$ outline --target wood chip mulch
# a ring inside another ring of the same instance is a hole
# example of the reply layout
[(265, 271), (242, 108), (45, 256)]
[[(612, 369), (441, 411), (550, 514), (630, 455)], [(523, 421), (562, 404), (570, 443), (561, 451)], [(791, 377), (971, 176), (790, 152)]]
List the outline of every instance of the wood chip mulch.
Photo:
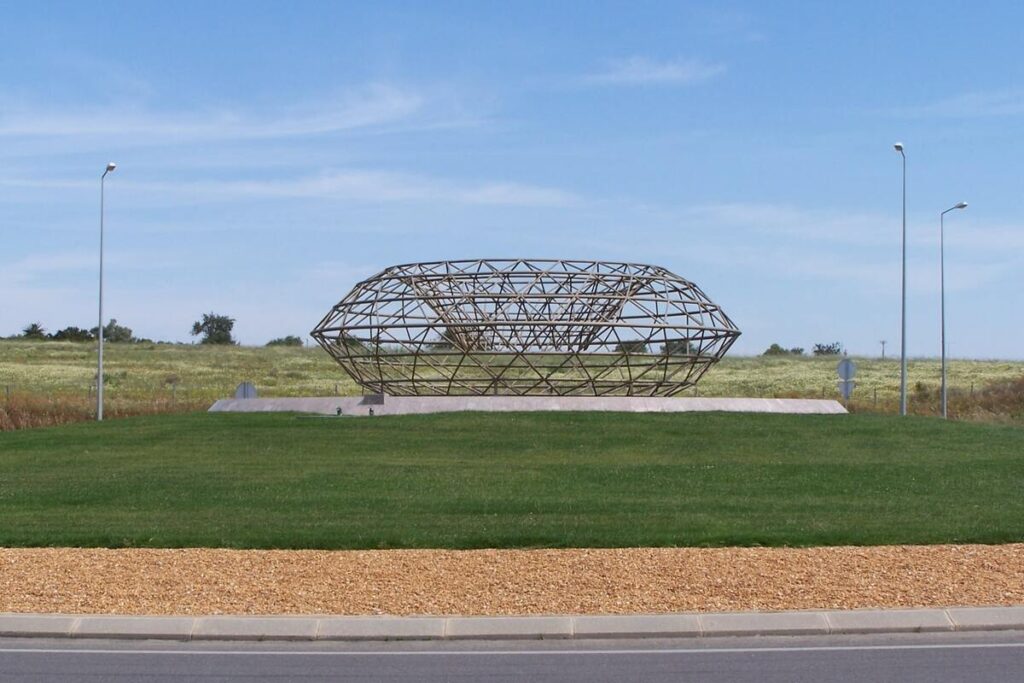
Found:
[(402, 615), (451, 614), (498, 615), (561, 613), (655, 613), (659, 612), (949, 606), (953, 605), (1024, 605), (1024, 543), (992, 546), (970, 545), (799, 548), (732, 548), (517, 550), (266, 551), (210, 549), (0, 549), (0, 612), (118, 613), (123, 614), (382, 614)]

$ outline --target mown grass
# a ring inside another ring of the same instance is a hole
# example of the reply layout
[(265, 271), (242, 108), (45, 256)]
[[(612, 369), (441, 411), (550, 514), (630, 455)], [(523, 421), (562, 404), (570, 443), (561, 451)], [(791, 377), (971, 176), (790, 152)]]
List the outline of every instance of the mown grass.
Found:
[(0, 433), (0, 545), (304, 548), (620, 547), (625, 546), (885, 544), (967, 542), (990, 543), (1024, 541), (1024, 428), (871, 415), (823, 416), (728, 414), (462, 414), (366, 418), (319, 418), (280, 414), (196, 414), (137, 418)]

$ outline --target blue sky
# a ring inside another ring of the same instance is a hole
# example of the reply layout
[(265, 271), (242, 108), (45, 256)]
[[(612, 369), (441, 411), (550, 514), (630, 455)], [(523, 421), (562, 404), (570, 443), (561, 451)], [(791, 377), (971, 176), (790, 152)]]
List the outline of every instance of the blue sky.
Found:
[(1024, 7), (1018, 3), (745, 3), (567, 2), (351, 3), (6, 3), (0, 6), (0, 336), (38, 320), (48, 328), (95, 325), (99, 176), (109, 159), (120, 165), (107, 182), (106, 312), (144, 337), (188, 341), (191, 323), (208, 310), (232, 315), (244, 344), (305, 332), (358, 280), (394, 263), (434, 259), (515, 256), (624, 260), (659, 264), (698, 283), (744, 330), (733, 353), (757, 354), (773, 342), (793, 347), (838, 340), (855, 354), (876, 354), (883, 338), (892, 354), (899, 342), (900, 161), (891, 144), (903, 140), (908, 155), (909, 351), (918, 357), (939, 355), (938, 212), (964, 199), (970, 208), (947, 215), (947, 315), (950, 354), (961, 357), (1024, 358), (1024, 175)]

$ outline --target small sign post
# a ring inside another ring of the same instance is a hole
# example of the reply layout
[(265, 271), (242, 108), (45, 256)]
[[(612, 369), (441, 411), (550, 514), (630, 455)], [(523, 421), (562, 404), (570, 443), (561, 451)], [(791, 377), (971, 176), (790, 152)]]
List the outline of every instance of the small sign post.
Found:
[(844, 402), (848, 402), (852, 394), (855, 384), (853, 378), (856, 373), (856, 366), (852, 360), (848, 358), (844, 358), (837, 364), (837, 372), (839, 379), (837, 386)]

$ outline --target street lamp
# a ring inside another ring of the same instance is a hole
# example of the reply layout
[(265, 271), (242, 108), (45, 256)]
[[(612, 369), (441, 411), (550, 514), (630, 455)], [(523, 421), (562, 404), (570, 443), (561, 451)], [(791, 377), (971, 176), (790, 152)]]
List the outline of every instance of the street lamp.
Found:
[(901, 322), (901, 370), (900, 393), (900, 415), (905, 416), (907, 412), (907, 366), (906, 343), (906, 211), (906, 159), (902, 142), (898, 142), (893, 145), (895, 150), (900, 153), (902, 160), (902, 248)]
[(941, 303), (941, 392), (941, 409), (943, 418), (947, 419), (947, 373), (946, 369), (945, 308), (944, 281), (944, 217), (946, 213), (954, 210), (967, 208), (967, 203), (962, 201), (940, 213), (940, 281)]
[(104, 234), (104, 187), (105, 177), (116, 169), (116, 164), (110, 161), (101, 177), (100, 245), (99, 280), (98, 344), (97, 399), (96, 419), (101, 422), (103, 418), (103, 336), (104, 332), (103, 311), (103, 256)]

